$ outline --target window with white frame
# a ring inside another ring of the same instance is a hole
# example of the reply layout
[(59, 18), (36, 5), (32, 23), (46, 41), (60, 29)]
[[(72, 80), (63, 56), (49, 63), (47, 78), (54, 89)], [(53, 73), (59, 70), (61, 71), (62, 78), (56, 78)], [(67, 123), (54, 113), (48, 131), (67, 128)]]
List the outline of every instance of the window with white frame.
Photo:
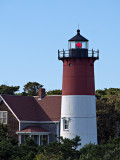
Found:
[(69, 123), (68, 119), (64, 119), (63, 121), (63, 125), (64, 129), (63, 127), (64, 130), (69, 130)]
[(69, 124), (68, 120), (65, 120), (65, 129), (68, 129), (68, 124)]
[(7, 124), (7, 111), (0, 111), (0, 124)]

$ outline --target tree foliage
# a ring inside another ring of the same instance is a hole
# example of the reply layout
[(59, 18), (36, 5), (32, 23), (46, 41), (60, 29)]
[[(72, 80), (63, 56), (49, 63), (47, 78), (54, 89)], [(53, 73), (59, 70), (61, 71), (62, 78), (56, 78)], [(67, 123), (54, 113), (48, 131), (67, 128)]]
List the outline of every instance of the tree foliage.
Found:
[(0, 124), (0, 142), (3, 138), (4, 140), (7, 136), (8, 130), (8, 126), (6, 125)]
[[(73, 160), (75, 158), (79, 158), (79, 151), (76, 150), (76, 149), (80, 144), (81, 146), (80, 140), (81, 140), (79, 136), (74, 137), (76, 138), (71, 139), (71, 140), (67, 138), (63, 139), (62, 137), (58, 138), (60, 139), (60, 142), (53, 142), (48, 145), (40, 146), (39, 153), (40, 151), (40, 155), (36, 157), (39, 157), (37, 158), (42, 157), (48, 157), (52, 159), (53, 157), (53, 159), (56, 158), (63, 160), (69, 158), (69, 160)], [(43, 152), (43, 156), (42, 154)]]
[(103, 144), (99, 145), (89, 144), (84, 147), (80, 150), (80, 156), (79, 160), (119, 160), (120, 158), (120, 137), (118, 138), (114, 138), (109, 140), (107, 144)]
[(38, 94), (38, 89), (43, 87), (43, 85), (42, 85), (37, 82), (27, 82), (29, 83), (25, 84), (23, 90), (25, 91), (21, 94), (23, 95), (32, 96), (37, 96)]
[(119, 160), (120, 158), (120, 137), (116, 138), (112, 138), (107, 141), (107, 143), (101, 143), (100, 145), (88, 144), (81, 149), (79, 150), (81, 151), (76, 150), (77, 146), (80, 145), (80, 137), (77, 137), (71, 140), (66, 138), (64, 140), (61, 136), (60, 138), (60, 142), (53, 142), (47, 145), (38, 146), (33, 140), (32, 138), (27, 139), (24, 143), (19, 146), (17, 144), (13, 143), (9, 137), (6, 137), (7, 133), (7, 126), (1, 125), (0, 128), (0, 137), (3, 136), (0, 139), (0, 160)]
[(47, 95), (62, 95), (62, 90), (58, 89), (54, 90), (51, 90), (47, 92)]
[(17, 90), (18, 92), (20, 87), (18, 86), (13, 86), (1, 85), (0, 88), (0, 94), (3, 94), (14, 95)]
[(96, 91), (97, 103), (96, 107), (97, 111), (97, 119), (98, 137), (98, 141), (99, 143), (104, 140), (106, 143), (110, 137), (112, 137), (119, 136), (120, 132), (120, 127), (118, 130), (117, 124), (120, 124), (120, 89), (116, 88), (109, 88), (111, 89), (98, 90)]
[[(89, 144), (85, 146), (79, 151), (76, 150), (77, 145), (79, 145), (80, 141), (79, 137), (76, 138), (72, 140), (66, 139), (60, 139), (60, 142), (55, 142), (51, 143), (48, 145), (40, 146), (36, 145), (32, 139), (28, 139), (25, 143), (19, 146), (17, 144), (14, 140), (13, 138), (7, 137), (7, 134), (8, 130), (7, 126), (1, 125), (0, 126), (0, 159), (5, 160), (34, 160), (32, 159), (39, 160), (43, 160), (41, 159), (48, 160), (81, 160), (114, 160), (112, 159), (119, 160), (120, 158), (120, 128), (116, 125), (120, 125), (120, 89), (116, 88), (109, 88), (111, 89), (98, 90), (96, 91), (97, 103), (97, 121), (98, 135), (98, 139), (99, 145)], [(35, 86), (35, 88), (30, 85), (30, 87), (32, 91), (28, 92), (27, 90), (23, 90), (26, 95), (37, 95), (37, 90)], [(61, 93), (61, 90), (54, 90), (47, 93), (48, 95), (53, 94), (57, 95)], [(119, 138), (114, 138), (117, 136)], [(35, 83), (33, 82), (28, 82), (31, 83)], [(13, 94), (15, 93), (13, 90)], [(41, 87), (43, 86), (38, 86)]]
[(37, 144), (34, 142), (32, 138), (28, 138), (24, 143), (20, 145), (18, 155), (20, 159), (21, 160), (34, 160), (32, 159), (36, 157), (35, 156), (38, 152), (39, 148)]
[(8, 130), (7, 131), (7, 126), (1, 125), (0, 128), (0, 159), (3, 160), (33, 160), (36, 156), (37, 160), (39, 158), (44, 158), (44, 160), (47, 156), (47, 159), (54, 159), (58, 158), (62, 160), (63, 159), (67, 159), (65, 158), (72, 157), (69, 159), (72, 159), (76, 157), (79, 157), (79, 151), (76, 151), (76, 147), (81, 144), (79, 143), (80, 139), (81, 138), (77, 137), (71, 140), (67, 139), (60, 138), (61, 140), (60, 142), (56, 142), (58, 141), (49, 144), (48, 146), (47, 144), (45, 145), (39, 146), (34, 142), (32, 138), (28, 138), (24, 143), (19, 146), (16, 144), (11, 142), (13, 141), (8, 137), (6, 137)]

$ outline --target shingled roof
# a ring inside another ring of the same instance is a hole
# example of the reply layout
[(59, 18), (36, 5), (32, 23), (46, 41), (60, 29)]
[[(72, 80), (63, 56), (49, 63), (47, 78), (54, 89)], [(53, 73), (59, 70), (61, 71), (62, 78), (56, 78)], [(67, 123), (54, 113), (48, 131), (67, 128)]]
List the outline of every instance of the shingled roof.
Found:
[(43, 100), (38, 100), (38, 97), (24, 96), (5, 95), (1, 95), (1, 97), (3, 100), (9, 107), (20, 121), (58, 121), (60, 120), (61, 110), (61, 96), (47, 96), (42, 99)]

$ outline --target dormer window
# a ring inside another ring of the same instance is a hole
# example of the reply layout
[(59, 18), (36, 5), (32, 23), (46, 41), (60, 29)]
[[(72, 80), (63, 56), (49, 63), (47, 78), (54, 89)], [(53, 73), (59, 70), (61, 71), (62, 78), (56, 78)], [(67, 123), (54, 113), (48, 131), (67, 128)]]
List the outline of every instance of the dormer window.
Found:
[(0, 124), (7, 124), (7, 111), (0, 111)]

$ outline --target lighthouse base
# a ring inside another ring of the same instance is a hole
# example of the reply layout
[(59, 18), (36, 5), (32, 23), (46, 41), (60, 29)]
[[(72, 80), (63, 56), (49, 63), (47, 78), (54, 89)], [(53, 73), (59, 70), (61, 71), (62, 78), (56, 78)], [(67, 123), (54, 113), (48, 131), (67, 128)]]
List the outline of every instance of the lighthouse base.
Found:
[(61, 118), (60, 136), (64, 137), (62, 138), (67, 138), (72, 139), (76, 137), (76, 136), (80, 136), (81, 140), (81, 146), (80, 146), (76, 149), (79, 149), (85, 145), (89, 143), (97, 144), (97, 132), (96, 113), (96, 99), (94, 95), (64, 95), (66, 96), (62, 96), (61, 116)]

